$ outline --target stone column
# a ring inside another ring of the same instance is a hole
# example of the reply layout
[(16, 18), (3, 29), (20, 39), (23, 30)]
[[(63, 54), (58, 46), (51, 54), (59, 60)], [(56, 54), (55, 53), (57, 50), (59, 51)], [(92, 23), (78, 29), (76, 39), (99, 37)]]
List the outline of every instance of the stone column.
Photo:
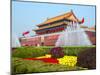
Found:
[(44, 46), (44, 36), (41, 36), (41, 46)]

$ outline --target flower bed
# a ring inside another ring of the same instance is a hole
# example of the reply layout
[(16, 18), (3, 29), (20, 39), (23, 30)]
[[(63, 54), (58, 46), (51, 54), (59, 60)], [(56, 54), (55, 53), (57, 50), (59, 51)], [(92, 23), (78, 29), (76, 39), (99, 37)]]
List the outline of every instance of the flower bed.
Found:
[(21, 58), (17, 58), (13, 57), (12, 60), (12, 67), (11, 65), (12, 69), (12, 75), (21, 74), (34, 73), (39, 73), (43, 72), (41, 73), (46, 72), (55, 72), (68, 71), (84, 70), (86, 70), (86, 68), (84, 68), (76, 66), (72, 67), (73, 66), (69, 66), (65, 65), (67, 66), (61, 64), (57, 64), (44, 62), (40, 60), (24, 60)]
[[(76, 56), (65, 56), (61, 58), (52, 58), (50, 57), (51, 55), (48, 55), (48, 56), (46, 55), (45, 56), (37, 57), (37, 58), (23, 58), (24, 60), (39, 60), (47, 63), (55, 63), (55, 64), (61, 64), (62, 65), (72, 66), (73, 67), (73, 66), (76, 66), (76, 63), (77, 63), (77, 57)], [(49, 56), (49, 57), (48, 57)]]
[[(36, 72), (34, 73), (39, 72), (50, 72), (65, 71), (81, 70), (88, 68), (89, 67), (84, 68), (83, 69), (81, 65), (81, 69), (79, 65), (75, 65), (78, 63), (79, 57), (76, 55), (79, 54), (81, 52), (91, 48), (95, 48), (95, 46), (90, 46), (92, 47), (65, 47), (59, 48), (61, 47), (56, 48), (48, 47), (50, 48), (46, 47), (24, 47), (18, 48), (12, 52), (13, 55), (12, 56), (14, 59), (13, 61), (12, 59), (12, 62), (13, 68), (12, 68), (14, 73), (18, 74), (21, 73), (32, 73)], [(15, 59), (16, 57), (19, 59)], [(85, 57), (84, 60), (86, 60)], [(81, 60), (83, 60), (82, 58)]]
[(48, 63), (58, 63), (58, 60), (53, 58), (38, 58), (40, 59), (34, 58), (24, 58), (24, 60), (38, 60)]

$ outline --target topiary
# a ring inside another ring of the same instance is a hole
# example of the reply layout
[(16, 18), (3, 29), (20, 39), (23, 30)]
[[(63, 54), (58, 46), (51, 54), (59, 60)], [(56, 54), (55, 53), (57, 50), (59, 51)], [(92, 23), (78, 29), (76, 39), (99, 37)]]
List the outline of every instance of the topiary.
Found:
[(96, 48), (94, 47), (95, 48), (90, 48), (83, 51), (78, 54), (77, 61), (77, 65), (85, 68), (91, 69), (95, 69), (96, 67)]
[(61, 47), (54, 47), (56, 48), (52, 48), (50, 51), (51, 57), (56, 58), (60, 58), (64, 56), (63, 48)]

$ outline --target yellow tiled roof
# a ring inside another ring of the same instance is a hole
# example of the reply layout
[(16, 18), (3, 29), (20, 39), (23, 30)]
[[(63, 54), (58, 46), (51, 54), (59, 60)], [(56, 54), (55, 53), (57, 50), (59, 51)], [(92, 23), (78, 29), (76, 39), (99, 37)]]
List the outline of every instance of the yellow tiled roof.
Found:
[(92, 27), (88, 29), (93, 30), (95, 31), (95, 27)]
[(81, 28), (86, 28), (87, 30), (91, 30), (95, 31), (95, 27), (88, 27), (84, 25), (80, 25)]
[(88, 28), (88, 27), (84, 25), (80, 25), (81, 28)]
[(72, 20), (72, 14), (74, 16), (73, 21), (77, 21), (75, 20), (79, 21), (78, 20), (72, 11), (67, 13), (51, 18), (47, 19), (46, 21), (36, 26), (39, 26), (53, 22), (59, 20), (66, 18), (67, 19)]
[(34, 30), (34, 31), (43, 29), (48, 28), (59, 26), (63, 24), (67, 24), (67, 22), (59, 22), (61, 23), (51, 24), (52, 25), (42, 27)]

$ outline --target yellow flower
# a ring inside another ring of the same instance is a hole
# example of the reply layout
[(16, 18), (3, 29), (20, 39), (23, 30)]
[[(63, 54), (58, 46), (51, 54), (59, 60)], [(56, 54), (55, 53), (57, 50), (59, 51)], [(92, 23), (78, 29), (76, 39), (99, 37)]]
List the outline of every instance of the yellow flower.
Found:
[(47, 54), (45, 56), (35, 57), (38, 58), (51, 58), (51, 55)]
[(51, 58), (51, 55), (49, 54), (44, 55), (49, 58)]
[(70, 66), (75, 66), (77, 62), (77, 57), (75, 56), (65, 56), (62, 58), (57, 59), (59, 62), (59, 64)]

